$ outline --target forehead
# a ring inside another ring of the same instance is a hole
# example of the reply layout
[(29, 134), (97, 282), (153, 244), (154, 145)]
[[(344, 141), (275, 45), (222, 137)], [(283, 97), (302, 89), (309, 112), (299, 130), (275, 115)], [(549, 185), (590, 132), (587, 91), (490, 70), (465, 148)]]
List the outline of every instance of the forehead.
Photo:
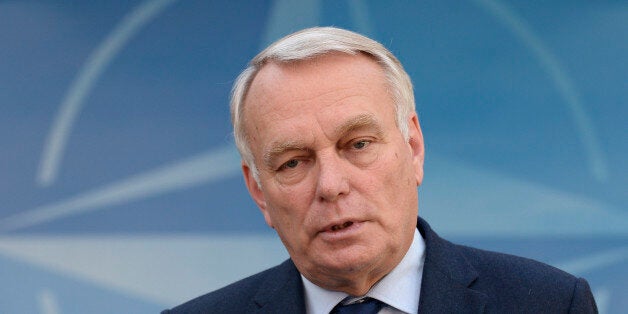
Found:
[(341, 97), (343, 93), (348, 94), (366, 86), (370, 89), (376, 86), (388, 91), (388, 84), (382, 67), (372, 58), (363, 54), (352, 55), (341, 53), (333, 53), (311, 59), (286, 63), (271, 62), (263, 66), (255, 76), (250, 86), (245, 99), (243, 113), (252, 112), (258, 113), (266, 111), (280, 111), (317, 98), (324, 100), (326, 95), (330, 97)]
[(338, 53), (319, 57), (309, 60), (284, 64), (270, 63), (265, 65), (254, 78), (246, 97), (243, 110), (244, 126), (251, 146), (276, 140), (267, 137), (270, 133), (279, 132), (283, 135), (306, 130), (324, 125), (330, 125), (335, 121), (341, 123), (340, 119), (345, 116), (349, 119), (351, 115), (368, 114), (383, 119), (394, 114), (393, 103), (388, 91), (388, 84), (382, 67), (371, 58), (361, 54), (351, 55)]

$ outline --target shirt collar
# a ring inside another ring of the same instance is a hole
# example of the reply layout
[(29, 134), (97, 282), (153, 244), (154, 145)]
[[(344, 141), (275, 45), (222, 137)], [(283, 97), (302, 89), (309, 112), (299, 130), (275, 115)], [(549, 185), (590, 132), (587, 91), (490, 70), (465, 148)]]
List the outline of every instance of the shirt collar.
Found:
[[(407, 313), (417, 313), (418, 309), (420, 291), (423, 267), (425, 256), (425, 244), (423, 239), (417, 229), (415, 230), (412, 244), (399, 264), (388, 274), (379, 281), (367, 292), (366, 296), (372, 297), (386, 303), (387, 305)], [(316, 285), (301, 275), (304, 285), (306, 309), (308, 314), (328, 314), (337, 304), (349, 295), (343, 292), (327, 290)]]
[(306, 314), (327, 314), (341, 301), (348, 296), (345, 292), (333, 291), (321, 288), (310, 281), (301, 274), (304, 286), (305, 294)]

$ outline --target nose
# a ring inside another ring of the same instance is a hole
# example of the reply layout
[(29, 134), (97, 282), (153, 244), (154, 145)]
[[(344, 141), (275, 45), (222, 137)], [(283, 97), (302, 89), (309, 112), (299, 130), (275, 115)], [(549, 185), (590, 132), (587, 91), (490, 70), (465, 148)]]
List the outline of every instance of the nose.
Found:
[(318, 169), (317, 194), (319, 200), (326, 202), (333, 202), (344, 195), (348, 194), (350, 190), (349, 178), (347, 174), (348, 166), (336, 152), (318, 156)]

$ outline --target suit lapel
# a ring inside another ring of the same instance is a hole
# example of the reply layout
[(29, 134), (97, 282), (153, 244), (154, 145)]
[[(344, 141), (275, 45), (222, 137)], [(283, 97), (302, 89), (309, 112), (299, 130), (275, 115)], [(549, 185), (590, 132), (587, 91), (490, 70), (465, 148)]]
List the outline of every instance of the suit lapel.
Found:
[[(425, 241), (426, 249), (420, 296), (419, 313), (482, 313), (489, 296), (470, 288), (479, 275), (476, 271), (457, 250), (455, 245), (439, 237), (423, 219), (419, 218), (417, 226)], [(257, 313), (305, 313), (305, 300), (300, 274), (290, 259), (277, 267), (276, 271), (270, 273), (261, 285), (253, 300), (257, 308)]]
[(426, 243), (426, 249), (420, 296), (419, 313), (482, 313), (488, 298), (485, 294), (476, 291), (470, 288), (473, 283), (478, 277), (478, 273), (457, 250), (455, 245), (439, 237), (423, 219), (419, 218), (418, 227)]
[(305, 313), (305, 305), (303, 287), (300, 275), (293, 262), (289, 259), (278, 266), (276, 270), (268, 275), (266, 280), (261, 284), (253, 300), (257, 307), (257, 313)]

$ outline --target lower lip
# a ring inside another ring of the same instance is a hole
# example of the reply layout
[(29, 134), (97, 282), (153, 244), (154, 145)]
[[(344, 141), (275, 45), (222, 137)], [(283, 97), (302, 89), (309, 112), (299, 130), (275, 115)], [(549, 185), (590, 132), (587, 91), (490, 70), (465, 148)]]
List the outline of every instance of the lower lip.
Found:
[(346, 239), (356, 235), (360, 231), (364, 225), (364, 222), (354, 222), (351, 225), (342, 229), (334, 231), (330, 230), (324, 231), (319, 233), (319, 235), (323, 240), (328, 241), (333, 241), (346, 240)]

